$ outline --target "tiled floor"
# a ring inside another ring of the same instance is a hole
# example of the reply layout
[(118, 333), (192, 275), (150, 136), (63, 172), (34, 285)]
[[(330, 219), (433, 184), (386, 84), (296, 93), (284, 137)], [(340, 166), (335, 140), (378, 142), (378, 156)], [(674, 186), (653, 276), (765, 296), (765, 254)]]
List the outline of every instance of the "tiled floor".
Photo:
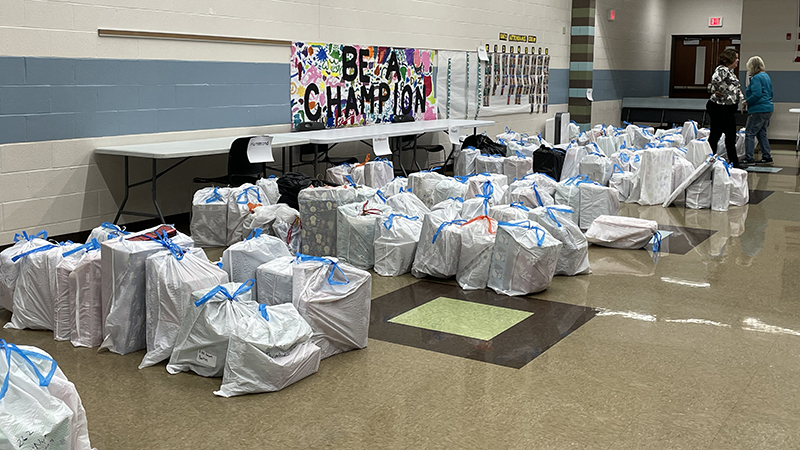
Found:
[[(53, 341), (51, 332), (0, 330), (0, 339), (39, 346), (52, 354), (79, 391), (86, 406), (93, 445), (99, 449), (236, 449), (240, 448), (427, 449), (508, 449), (800, 449), (800, 194), (800, 177), (778, 174), (751, 173), (748, 180), (753, 191), (771, 191), (749, 205), (726, 213), (622, 204), (621, 214), (657, 220), (661, 229), (673, 231), (665, 251), (655, 256), (650, 252), (590, 247), (591, 275), (556, 278), (549, 289), (530, 298), (506, 298), (487, 290), (463, 292), (453, 282), (374, 276), (371, 336), (368, 348), (335, 356), (322, 362), (318, 373), (278, 393), (223, 399), (212, 394), (221, 381), (188, 374), (167, 375), (164, 364), (138, 371), (143, 352), (120, 356)], [(792, 146), (792, 151), (773, 151), (777, 167), (800, 167)], [(484, 315), (489, 322), (464, 331), (457, 322), (479, 320)], [(447, 320), (434, 321), (424, 313), (435, 310)], [(0, 324), (10, 315), (0, 312)]]

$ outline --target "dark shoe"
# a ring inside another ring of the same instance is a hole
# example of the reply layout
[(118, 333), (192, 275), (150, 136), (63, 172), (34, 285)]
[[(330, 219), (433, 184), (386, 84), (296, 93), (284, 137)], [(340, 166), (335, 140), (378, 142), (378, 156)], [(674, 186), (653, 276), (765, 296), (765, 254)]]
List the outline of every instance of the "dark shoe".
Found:
[(773, 159), (770, 157), (765, 157), (756, 163), (759, 164), (771, 164), (773, 163)]
[(753, 164), (756, 162), (751, 158), (743, 158), (743, 159), (739, 161), (744, 164)]

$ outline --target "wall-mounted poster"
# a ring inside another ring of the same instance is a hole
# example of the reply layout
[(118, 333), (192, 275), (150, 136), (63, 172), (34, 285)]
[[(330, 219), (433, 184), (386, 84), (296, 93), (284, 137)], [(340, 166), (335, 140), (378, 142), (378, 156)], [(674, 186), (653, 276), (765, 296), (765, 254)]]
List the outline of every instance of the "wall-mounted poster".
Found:
[(396, 115), (413, 115), (416, 120), (431, 120), (437, 117), (432, 75), (435, 50), (294, 42), (292, 47), (291, 68), (291, 102), (293, 127), (302, 122), (322, 122), (329, 128), (364, 125), (390, 121)]

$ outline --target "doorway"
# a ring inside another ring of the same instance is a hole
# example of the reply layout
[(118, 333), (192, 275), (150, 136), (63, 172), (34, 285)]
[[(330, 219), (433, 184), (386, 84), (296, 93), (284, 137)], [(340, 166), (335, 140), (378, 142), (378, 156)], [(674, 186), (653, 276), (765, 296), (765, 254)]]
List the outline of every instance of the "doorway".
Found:
[(672, 43), (672, 55), (670, 73), (670, 87), (669, 94), (670, 98), (708, 98), (707, 86), (717, 65), (719, 56), (726, 48), (733, 48), (739, 53), (740, 49), (741, 35), (687, 36), (673, 36)]

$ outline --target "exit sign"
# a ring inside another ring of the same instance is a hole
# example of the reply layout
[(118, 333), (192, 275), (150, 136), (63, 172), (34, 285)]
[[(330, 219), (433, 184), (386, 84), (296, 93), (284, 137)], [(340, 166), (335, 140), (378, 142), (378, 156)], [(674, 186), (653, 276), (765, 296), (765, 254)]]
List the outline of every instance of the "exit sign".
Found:
[(709, 20), (709, 27), (722, 27), (722, 17), (710, 17)]

